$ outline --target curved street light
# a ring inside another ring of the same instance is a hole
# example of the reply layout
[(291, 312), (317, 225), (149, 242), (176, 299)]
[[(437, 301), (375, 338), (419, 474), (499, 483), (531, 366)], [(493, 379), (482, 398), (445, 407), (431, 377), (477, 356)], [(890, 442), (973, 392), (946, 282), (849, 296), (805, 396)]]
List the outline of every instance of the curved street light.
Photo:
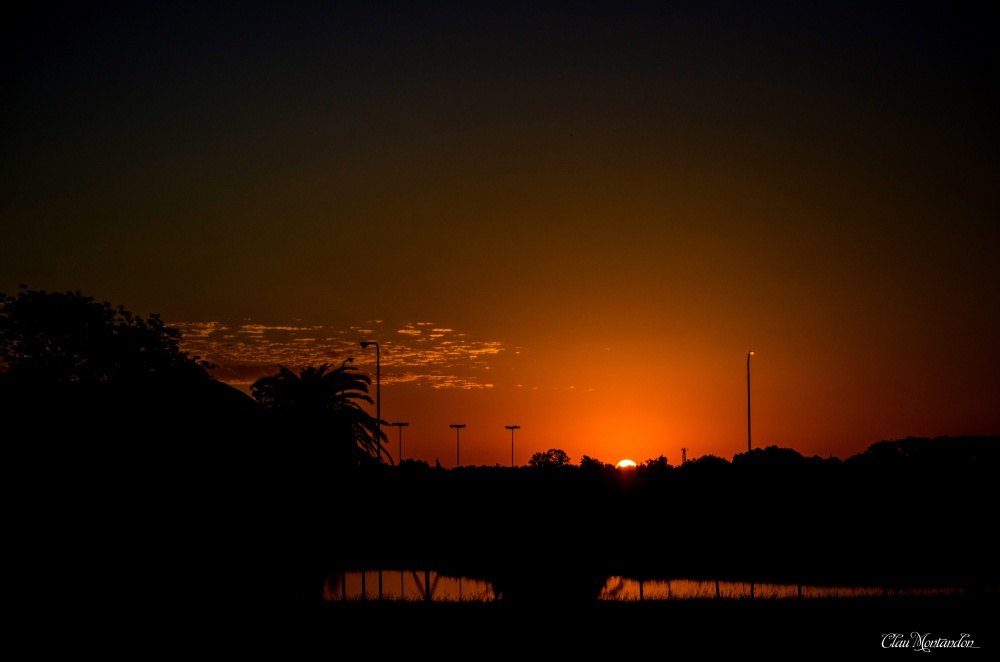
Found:
[(360, 346), (364, 349), (374, 344), (376, 351), (377, 365), (376, 378), (376, 414), (378, 430), (379, 459), (381, 462), (381, 427), (382, 421), (380, 413), (380, 348), (378, 342), (372, 341), (361, 341)]
[(750, 350), (747, 355), (747, 409), (748, 431), (748, 453), (752, 451), (751, 434), (751, 420), (750, 397), (750, 357), (754, 356), (755, 352)]
[(466, 427), (466, 424), (451, 424), (450, 427), (456, 429), (457, 449), (457, 460), (456, 467), (460, 467), (460, 430)]
[(508, 425), (504, 427), (511, 431), (511, 467), (514, 468), (514, 430), (520, 429), (520, 425)]
[(341, 371), (342, 369), (343, 371), (346, 367), (347, 362), (348, 363), (352, 363), (354, 362), (354, 358), (353, 357), (349, 357), (342, 361)]

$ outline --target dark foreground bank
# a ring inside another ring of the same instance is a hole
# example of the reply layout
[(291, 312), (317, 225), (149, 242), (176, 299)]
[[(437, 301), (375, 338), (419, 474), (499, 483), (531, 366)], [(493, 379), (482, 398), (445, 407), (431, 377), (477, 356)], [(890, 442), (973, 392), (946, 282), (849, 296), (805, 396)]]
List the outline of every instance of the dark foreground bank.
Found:
[(502, 603), (333, 602), (302, 612), (294, 619), (304, 634), (331, 642), (364, 640), (373, 652), (469, 651), (580, 652), (602, 650), (638, 653), (705, 652), (829, 652), (839, 655), (889, 654), (926, 645), (933, 652), (959, 650), (966, 654), (996, 654), (1000, 649), (1000, 628), (997, 617), (1000, 598), (995, 592), (978, 595), (816, 599), (705, 599), (514, 606)]

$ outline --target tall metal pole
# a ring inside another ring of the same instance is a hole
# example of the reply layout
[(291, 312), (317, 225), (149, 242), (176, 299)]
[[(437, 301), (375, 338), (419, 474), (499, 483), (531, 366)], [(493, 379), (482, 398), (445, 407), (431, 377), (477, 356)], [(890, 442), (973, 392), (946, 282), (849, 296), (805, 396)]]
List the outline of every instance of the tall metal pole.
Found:
[(504, 428), (511, 430), (511, 467), (514, 468), (514, 430), (521, 428), (517, 425), (509, 425)]
[(750, 395), (750, 357), (756, 353), (752, 350), (748, 352), (747, 359), (747, 409), (748, 431), (748, 453), (752, 451), (751, 432), (751, 418)]
[(391, 425), (399, 428), (399, 459), (401, 463), (403, 459), (401, 442), (402, 427), (408, 426), (408, 422), (395, 422), (391, 424)]
[(449, 426), (456, 429), (457, 451), (457, 460), (456, 467), (460, 467), (460, 429), (467, 427), (465, 424), (453, 424)]

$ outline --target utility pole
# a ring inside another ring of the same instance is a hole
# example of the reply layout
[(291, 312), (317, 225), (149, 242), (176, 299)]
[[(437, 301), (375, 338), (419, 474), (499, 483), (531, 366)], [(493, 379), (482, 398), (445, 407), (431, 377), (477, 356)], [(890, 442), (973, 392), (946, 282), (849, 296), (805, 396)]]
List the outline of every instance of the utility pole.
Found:
[(451, 424), (450, 427), (456, 429), (457, 451), (457, 459), (456, 468), (461, 466), (460, 463), (460, 430), (466, 427), (466, 424)]
[(755, 352), (752, 350), (748, 352), (747, 359), (747, 411), (748, 433), (748, 453), (752, 452), (751, 433), (751, 419), (750, 396), (750, 357), (754, 356)]
[(508, 425), (504, 428), (511, 430), (511, 467), (514, 468), (514, 430), (521, 428), (519, 425)]

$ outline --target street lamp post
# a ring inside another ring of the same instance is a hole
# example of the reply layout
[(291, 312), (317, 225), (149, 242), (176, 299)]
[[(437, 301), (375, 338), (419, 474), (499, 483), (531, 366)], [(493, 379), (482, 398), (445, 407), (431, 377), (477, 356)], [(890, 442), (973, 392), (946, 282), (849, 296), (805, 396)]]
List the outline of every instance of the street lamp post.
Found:
[(456, 467), (460, 467), (460, 430), (467, 426), (464, 424), (453, 424), (449, 427), (456, 429), (457, 449), (457, 462)]
[(504, 428), (511, 430), (511, 467), (514, 468), (514, 430), (521, 428), (519, 425), (508, 425)]
[(401, 463), (403, 459), (401, 442), (402, 428), (408, 426), (408, 422), (394, 422), (390, 425), (399, 428), (399, 459)]
[(378, 342), (372, 341), (361, 341), (360, 346), (364, 349), (373, 344), (376, 349), (377, 366), (376, 377), (376, 414), (378, 430), (379, 459), (381, 462), (381, 425), (382, 421), (380, 413), (380, 348)]
[(751, 432), (751, 419), (750, 396), (750, 357), (756, 353), (752, 350), (748, 352), (747, 359), (747, 409), (748, 431), (748, 453), (752, 451)]

